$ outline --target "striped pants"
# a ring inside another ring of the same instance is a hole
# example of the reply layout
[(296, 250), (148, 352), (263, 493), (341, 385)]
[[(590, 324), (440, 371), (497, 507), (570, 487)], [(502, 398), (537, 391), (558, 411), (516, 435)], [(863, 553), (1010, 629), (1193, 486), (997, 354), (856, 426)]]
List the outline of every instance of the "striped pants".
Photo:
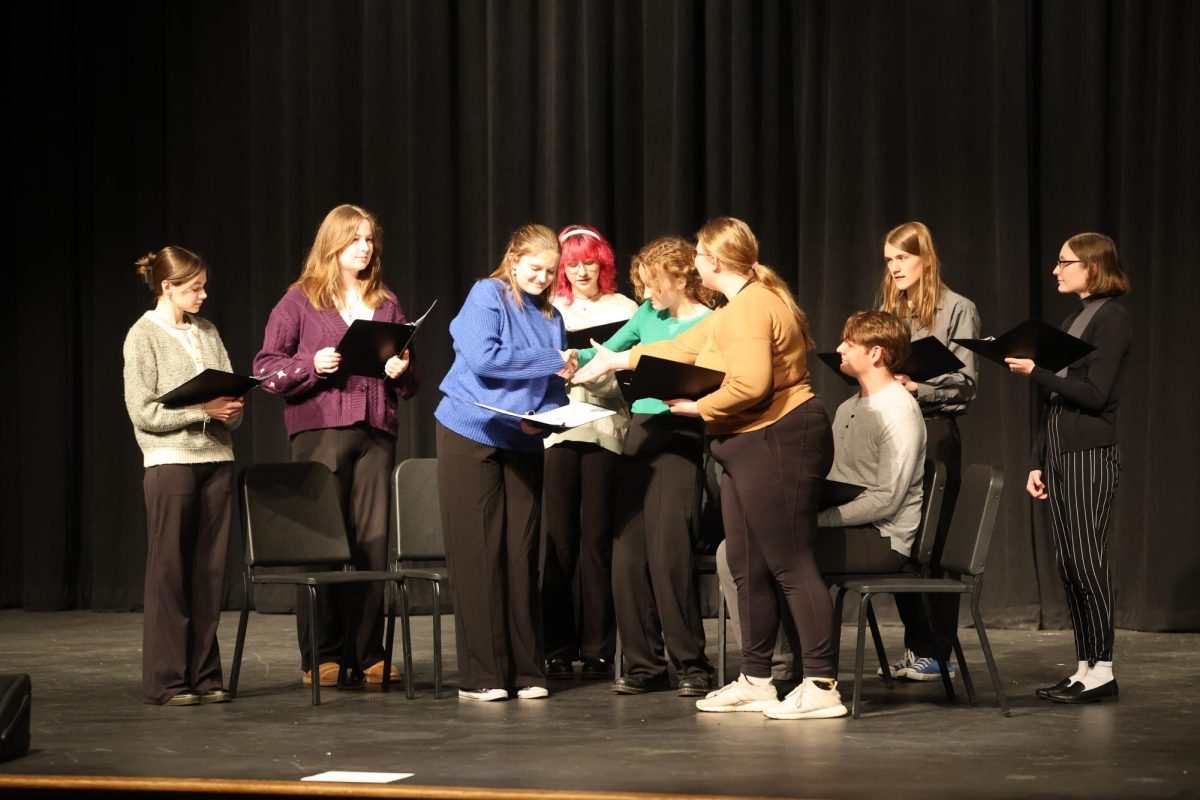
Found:
[(1047, 451), (1044, 480), (1049, 497), (1051, 529), (1059, 572), (1064, 584), (1076, 642), (1077, 661), (1112, 661), (1114, 642), (1114, 599), (1107, 552), (1108, 527), (1121, 468), (1120, 453), (1117, 444), (1081, 451), (1060, 453), (1059, 422), (1061, 406), (1052, 406), (1047, 424)]

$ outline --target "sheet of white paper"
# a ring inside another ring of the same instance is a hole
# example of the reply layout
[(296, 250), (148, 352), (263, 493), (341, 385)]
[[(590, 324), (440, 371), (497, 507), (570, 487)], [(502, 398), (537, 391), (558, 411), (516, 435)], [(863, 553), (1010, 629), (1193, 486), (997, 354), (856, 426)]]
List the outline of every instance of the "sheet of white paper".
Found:
[(361, 783), (375, 783), (384, 784), (412, 777), (413, 773), (366, 772), (344, 771), (329, 771), (301, 778), (302, 781)]
[(572, 402), (567, 405), (539, 414), (523, 414), (479, 403), (475, 405), (495, 412), (514, 417), (528, 420), (550, 426), (572, 428), (598, 420), (614, 414), (613, 410), (607, 409), (584, 402)]

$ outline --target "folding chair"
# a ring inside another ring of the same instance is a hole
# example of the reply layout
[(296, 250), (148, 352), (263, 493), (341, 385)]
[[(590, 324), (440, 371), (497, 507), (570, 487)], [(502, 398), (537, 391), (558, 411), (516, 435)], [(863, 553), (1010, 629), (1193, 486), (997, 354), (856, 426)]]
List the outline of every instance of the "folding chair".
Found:
[[(312, 676), (312, 705), (320, 705), (319, 657), (316, 606), (316, 588), (383, 581), (393, 586), (403, 577), (391, 572), (353, 570), (336, 479), (324, 465), (312, 462), (251, 465), (244, 469), (239, 478), (239, 493), (242, 512), (245, 567), (243, 574), (244, 592), (229, 688), (231, 698), (236, 696), (253, 587), (257, 584), (290, 584), (306, 587), (310, 637), (308, 643)], [(384, 691), (389, 688), (394, 632), (394, 614), (388, 614), (383, 679)], [(340, 569), (284, 574), (261, 574), (258, 568), (290, 566), (325, 567), (341, 564)], [(343, 685), (344, 669), (339, 670), (338, 685)]]
[(396, 523), (397, 543), (393, 569), (400, 578), (402, 636), (406, 697), (411, 700), (414, 696), (412, 661), (412, 644), (408, 579), (427, 581), (433, 591), (432, 614), (434, 673), (434, 698), (438, 700), (442, 687), (441, 607), (442, 590), (449, 587), (449, 574), (447, 568), (402, 568), (404, 562), (430, 563), (446, 561), (438, 497), (437, 458), (407, 459), (393, 469), (393, 504)]
[[(865, 576), (843, 582), (844, 589), (860, 594), (852, 715), (856, 719), (860, 715), (866, 622), (873, 596), (879, 594), (921, 593), (927, 625), (932, 632), (932, 618), (928, 596), (935, 593), (969, 594), (972, 616), (1002, 715), (1010, 715), (1000, 678), (979, 610), (985, 562), (995, 523), (1004, 482), (1002, 473), (994, 467), (976, 464), (965, 470), (940, 564), (946, 571), (960, 574), (960, 578)], [(970, 704), (976, 705), (975, 693), (956, 629), (952, 634), (953, 649), (962, 673)], [(942, 667), (943, 680), (948, 688), (950, 683), (943, 662)], [(886, 675), (888, 665), (881, 661)]]

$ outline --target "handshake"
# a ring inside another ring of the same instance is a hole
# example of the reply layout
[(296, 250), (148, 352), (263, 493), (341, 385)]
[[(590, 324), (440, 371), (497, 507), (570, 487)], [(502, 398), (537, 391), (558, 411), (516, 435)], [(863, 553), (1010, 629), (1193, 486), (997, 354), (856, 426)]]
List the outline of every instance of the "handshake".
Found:
[(578, 354), (576, 350), (572, 349), (559, 351), (564, 363), (562, 368), (555, 374), (565, 380), (570, 381), (579, 368)]

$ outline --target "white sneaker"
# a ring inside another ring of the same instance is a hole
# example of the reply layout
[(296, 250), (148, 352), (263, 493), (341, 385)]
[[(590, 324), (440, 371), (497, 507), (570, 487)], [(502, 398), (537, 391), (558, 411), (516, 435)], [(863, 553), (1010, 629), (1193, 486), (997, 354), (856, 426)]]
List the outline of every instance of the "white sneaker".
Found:
[(508, 692), (504, 689), (498, 689), (480, 688), (478, 689), (459, 689), (458, 695), (460, 699), (478, 700), (487, 702), (490, 701), (508, 700)]
[(763, 711), (766, 717), (774, 719), (815, 719), (841, 717), (848, 713), (846, 708), (842, 703), (835, 681), (831, 681), (833, 686), (827, 689), (820, 686), (811, 678), (806, 678), (786, 696), (784, 700)]
[(547, 688), (540, 686), (528, 686), (522, 688), (517, 691), (517, 697), (520, 699), (543, 699), (549, 697), (549, 692)]
[[(911, 650), (906, 649), (903, 657), (899, 660), (890, 664), (889, 669), (892, 678), (896, 678), (905, 677), (907, 670), (913, 666), (916, 660), (915, 654)], [(883, 675), (882, 668), (877, 668), (875, 673), (879, 676)]]
[(777, 694), (773, 684), (754, 685), (749, 682), (744, 675), (739, 675), (738, 680), (709, 693), (703, 698), (695, 702), (699, 711), (718, 712), (760, 712), (777, 703)]

